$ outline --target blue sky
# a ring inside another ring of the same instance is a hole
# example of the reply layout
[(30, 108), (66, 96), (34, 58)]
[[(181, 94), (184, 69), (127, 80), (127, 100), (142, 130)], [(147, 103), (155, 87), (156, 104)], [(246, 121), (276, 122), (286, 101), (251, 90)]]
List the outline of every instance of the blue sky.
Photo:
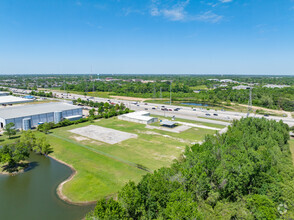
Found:
[(294, 0), (120, 0), (0, 0), (0, 74), (40, 73), (91, 73), (91, 66), (94, 73), (135, 73), (154, 74), (158, 73), (187, 74), (294, 74)]

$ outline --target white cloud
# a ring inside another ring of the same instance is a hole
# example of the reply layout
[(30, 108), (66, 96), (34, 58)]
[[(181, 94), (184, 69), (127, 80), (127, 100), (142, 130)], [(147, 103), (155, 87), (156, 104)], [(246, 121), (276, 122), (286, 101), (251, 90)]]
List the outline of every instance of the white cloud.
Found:
[(176, 21), (182, 21), (187, 19), (187, 12), (185, 11), (185, 7), (189, 4), (190, 0), (180, 1), (179, 1), (173, 5), (170, 6), (159, 4), (162, 3), (157, 0), (151, 0), (152, 3), (150, 11), (151, 16), (162, 16), (169, 20)]
[(220, 0), (220, 2), (224, 3), (228, 3), (234, 1), (232, 0)]
[[(181, 1), (177, 0), (175, 4), (171, 5), (169, 0), (168, 4), (163, 4), (162, 1), (156, 0), (151, 0), (152, 4), (151, 3), (150, 14), (152, 16), (161, 16), (169, 20), (174, 21), (200, 21), (205, 22), (216, 23), (222, 20), (223, 16), (215, 14), (215, 13), (211, 11), (207, 11), (201, 14), (192, 15), (187, 12), (186, 8), (190, 2), (190, 0)], [(231, 0), (222, 0), (220, 1), (226, 2), (233, 1)]]
[(169, 9), (171, 10), (165, 9), (163, 9), (162, 12), (163, 16), (170, 20), (175, 21), (179, 21), (184, 20), (186, 19), (186, 15), (184, 14), (186, 14), (183, 8), (176, 8), (172, 9)]
[(208, 12), (205, 12), (196, 16), (195, 19), (196, 20), (205, 22), (216, 23), (222, 20), (223, 18), (223, 16), (219, 15), (216, 14), (211, 11), (206, 11)]

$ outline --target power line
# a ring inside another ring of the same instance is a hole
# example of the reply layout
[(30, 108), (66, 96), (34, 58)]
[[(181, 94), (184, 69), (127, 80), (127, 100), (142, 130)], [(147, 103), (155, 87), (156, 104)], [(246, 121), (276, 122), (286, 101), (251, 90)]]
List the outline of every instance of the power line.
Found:
[(252, 112), (252, 87), (250, 87), (249, 96), (248, 107), (248, 111), (247, 116), (248, 118), (251, 110)]

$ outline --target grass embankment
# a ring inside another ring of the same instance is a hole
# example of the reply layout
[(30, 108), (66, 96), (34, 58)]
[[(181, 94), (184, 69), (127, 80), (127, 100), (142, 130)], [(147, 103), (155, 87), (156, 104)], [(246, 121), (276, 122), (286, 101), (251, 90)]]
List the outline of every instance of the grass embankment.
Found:
[(67, 91), (61, 90), (57, 88), (51, 88), (53, 89), (48, 88), (44, 89), (38, 89), (41, 90), (47, 91), (64, 93), (64, 94), (68, 93), (80, 95), (84, 95), (86, 94), (88, 96), (98, 97), (105, 98), (110, 98), (110, 92), (85, 92), (71, 91)]
[[(152, 171), (163, 166), (169, 166), (173, 159), (177, 158), (185, 147), (191, 143), (202, 140), (206, 134), (212, 134), (216, 131), (197, 128), (192, 128), (179, 134), (165, 131), (145, 129), (145, 125), (129, 122), (121, 121), (116, 118), (110, 119), (102, 119), (93, 123), (86, 123), (55, 129), (47, 137), (54, 150), (52, 156), (73, 166), (77, 173), (73, 180), (65, 184), (63, 188), (63, 194), (75, 202), (89, 201), (96, 200), (104, 196), (113, 195), (129, 180), (137, 182), (146, 171), (138, 168), (133, 164), (138, 164)], [(139, 138), (131, 139), (112, 145), (91, 139), (80, 138), (81, 136), (69, 132), (69, 130), (80, 127), (91, 125), (97, 125), (118, 130), (137, 134)], [(38, 133), (39, 136), (46, 136), (42, 133)]]

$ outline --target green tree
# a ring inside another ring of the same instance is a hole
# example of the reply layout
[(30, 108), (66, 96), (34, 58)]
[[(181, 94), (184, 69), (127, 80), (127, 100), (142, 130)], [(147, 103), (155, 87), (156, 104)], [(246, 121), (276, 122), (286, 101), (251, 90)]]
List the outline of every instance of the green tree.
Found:
[(93, 109), (89, 110), (89, 116), (92, 117), (95, 115), (95, 108), (91, 108)]
[(26, 131), (22, 131), (21, 137), (20, 138), (20, 142), (26, 146), (31, 150), (33, 150), (36, 145), (36, 138), (34, 133), (30, 130)]
[(98, 201), (96, 206), (93, 212), (87, 215), (86, 219), (90, 220), (99, 219), (116, 220), (127, 219), (125, 209), (122, 208), (120, 204), (111, 198), (107, 201), (105, 198)]
[(13, 123), (9, 123), (5, 126), (4, 131), (4, 135), (7, 135), (10, 139), (11, 137), (12, 136), (16, 134), (16, 130), (14, 126), (16, 125)]
[(53, 149), (47, 141), (45, 137), (44, 137), (37, 139), (36, 144), (36, 146), (34, 147), (34, 151), (37, 153), (41, 154), (42, 155), (48, 155), (53, 152)]
[(25, 145), (21, 143), (15, 143), (13, 144), (5, 145), (1, 148), (0, 149), (0, 162), (4, 164), (7, 163), (7, 166), (4, 166), (4, 170), (7, 170), (8, 172), (12, 172), (16, 171), (18, 163), (21, 161), (22, 161), (29, 157), (30, 152), (29, 148)]

